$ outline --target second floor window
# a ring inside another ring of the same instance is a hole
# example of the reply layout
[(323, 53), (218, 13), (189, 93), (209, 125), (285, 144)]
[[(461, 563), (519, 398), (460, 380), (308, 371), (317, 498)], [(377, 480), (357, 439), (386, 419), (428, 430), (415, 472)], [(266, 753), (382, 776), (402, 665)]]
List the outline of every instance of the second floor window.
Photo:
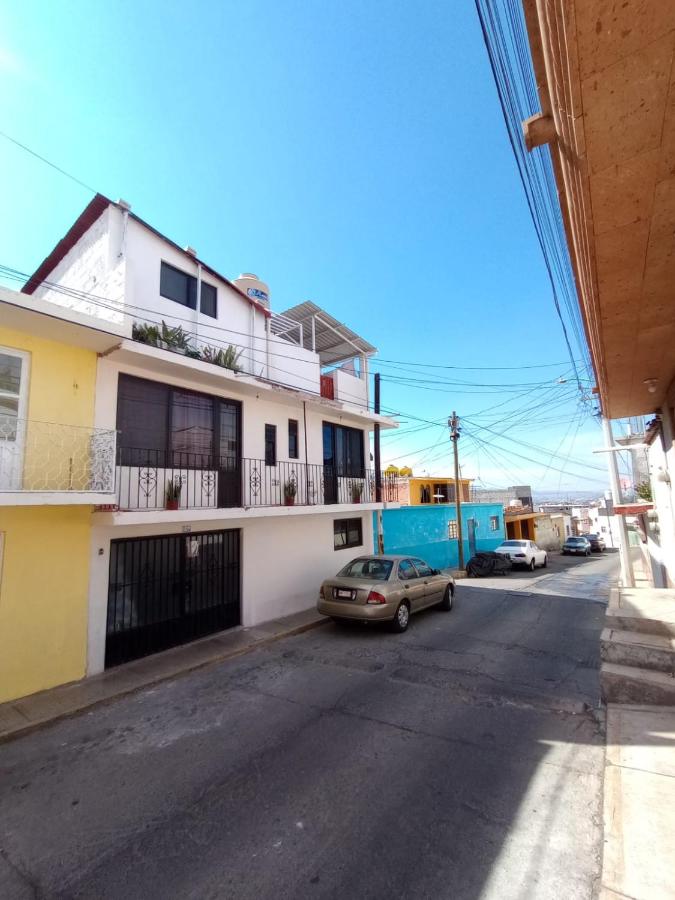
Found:
[[(160, 276), (160, 295), (193, 310), (197, 310), (197, 278), (162, 261)], [(199, 308), (202, 313), (213, 318), (217, 318), (217, 288), (203, 281), (201, 281), (201, 294)]]
[(299, 459), (298, 431), (298, 421), (293, 419), (288, 419), (288, 451), (289, 459)]
[(276, 425), (265, 424), (265, 464), (269, 466), (276, 466), (277, 459), (276, 446)]
[(490, 519), (490, 530), (493, 531), (497, 531), (499, 528), (499, 516), (491, 516)]

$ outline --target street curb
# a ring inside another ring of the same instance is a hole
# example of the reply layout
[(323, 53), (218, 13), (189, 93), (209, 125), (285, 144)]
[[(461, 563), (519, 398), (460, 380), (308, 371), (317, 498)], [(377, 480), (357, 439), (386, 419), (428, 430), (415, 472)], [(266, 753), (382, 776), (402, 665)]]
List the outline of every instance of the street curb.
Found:
[[(155, 677), (149, 677), (141, 683), (120, 688), (117, 692), (106, 697), (94, 698), (68, 709), (32, 721), (28, 721), (23, 725), (0, 732), (0, 745), (4, 744), (55, 723), (69, 718), (73, 718), (88, 710), (108, 704), (164, 682), (179, 678), (210, 666), (215, 666), (286, 638), (298, 635), (329, 624), (331, 619), (325, 618), (293, 627), (288, 630), (259, 639), (248, 646), (226, 651), (221, 655), (195, 662), (173, 672), (160, 673)], [(83, 679), (70, 684), (87, 683), (91, 679)], [(29, 698), (18, 698), (16, 702)], [(179, 648), (171, 648), (167, 653)], [(57, 690), (64, 685), (51, 690)]]

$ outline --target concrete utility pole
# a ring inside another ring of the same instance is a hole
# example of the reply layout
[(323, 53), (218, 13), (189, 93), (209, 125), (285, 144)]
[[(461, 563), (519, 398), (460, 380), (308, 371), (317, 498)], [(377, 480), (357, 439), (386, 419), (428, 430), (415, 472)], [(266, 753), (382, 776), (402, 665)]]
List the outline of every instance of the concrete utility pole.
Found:
[(462, 529), (461, 500), (461, 485), (459, 479), (459, 469), (458, 442), (460, 435), (459, 418), (453, 410), (452, 417), (447, 421), (450, 428), (450, 439), (453, 443), (454, 459), (454, 473), (456, 501), (456, 511), (458, 542), (458, 561), (460, 570), (464, 569), (464, 559)]
[[(632, 567), (630, 561), (630, 552), (627, 529), (624, 517), (620, 515), (615, 515), (618, 527), (620, 542), (619, 551), (620, 557), (622, 582), (624, 587), (635, 587)], [(608, 468), (614, 505), (621, 502), (621, 495), (618, 469), (615, 452), (608, 452)], [(605, 447), (610, 451), (621, 448), (615, 448), (611, 424), (610, 420), (602, 415), (602, 424), (605, 440)]]
[[(382, 503), (382, 483), (381, 460), (380, 435), (380, 427), (379, 423), (375, 423), (374, 430), (374, 456), (375, 478), (375, 498), (377, 503)], [(384, 552), (383, 518), (382, 509), (378, 509), (376, 513), (377, 523), (377, 553), (383, 556)], [(380, 372), (374, 373), (374, 412), (380, 415)]]

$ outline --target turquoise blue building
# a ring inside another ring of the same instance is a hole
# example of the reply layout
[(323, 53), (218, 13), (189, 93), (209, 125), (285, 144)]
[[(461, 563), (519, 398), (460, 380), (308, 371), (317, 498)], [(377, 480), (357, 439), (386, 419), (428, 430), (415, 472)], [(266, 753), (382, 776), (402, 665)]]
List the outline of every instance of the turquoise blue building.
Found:
[[(458, 544), (456, 510), (453, 504), (439, 504), (428, 506), (409, 506), (398, 509), (387, 509), (383, 511), (384, 553), (399, 554), (421, 557), (434, 568), (458, 567)], [(493, 550), (506, 538), (503, 505), (490, 503), (462, 503), (462, 533), (465, 563), (476, 551)], [(377, 547), (377, 519), (373, 514), (374, 542)]]

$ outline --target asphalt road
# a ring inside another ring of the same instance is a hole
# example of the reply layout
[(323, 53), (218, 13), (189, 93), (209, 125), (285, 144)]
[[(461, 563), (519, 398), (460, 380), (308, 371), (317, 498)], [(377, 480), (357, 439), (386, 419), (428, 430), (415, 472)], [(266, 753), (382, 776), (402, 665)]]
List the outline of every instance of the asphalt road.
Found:
[[(160, 898), (499, 898), (591, 898), (599, 875), (603, 739), (598, 704), (598, 646), (608, 582), (618, 567), (615, 555), (600, 560), (554, 560), (547, 571), (460, 583), (453, 612), (427, 611), (413, 618), (408, 633), (399, 636), (363, 627), (340, 628), (332, 624), (124, 699), (0, 747), (0, 897)], [(552, 594), (562, 584), (566, 594)]]

